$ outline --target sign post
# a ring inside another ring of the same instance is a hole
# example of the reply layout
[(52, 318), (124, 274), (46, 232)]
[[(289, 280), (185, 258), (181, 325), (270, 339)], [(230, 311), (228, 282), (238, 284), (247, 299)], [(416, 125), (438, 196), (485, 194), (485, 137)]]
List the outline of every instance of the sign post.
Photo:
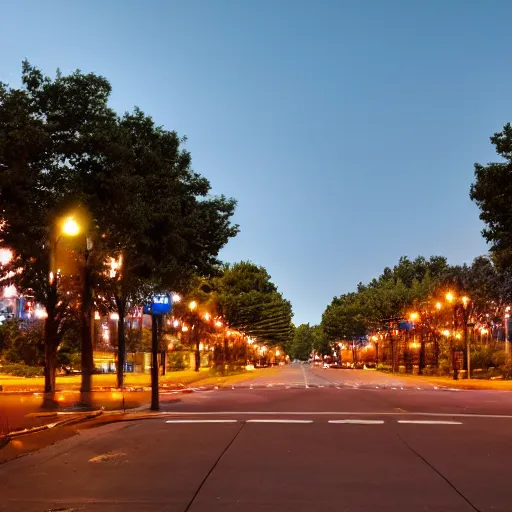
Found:
[(150, 306), (145, 306), (143, 311), (151, 314), (152, 322), (152, 355), (151, 378), (151, 385), (152, 389), (151, 396), (151, 410), (155, 411), (159, 411), (159, 376), (158, 353), (158, 327), (162, 320), (162, 315), (170, 313), (172, 309), (172, 301), (169, 294), (154, 295)]

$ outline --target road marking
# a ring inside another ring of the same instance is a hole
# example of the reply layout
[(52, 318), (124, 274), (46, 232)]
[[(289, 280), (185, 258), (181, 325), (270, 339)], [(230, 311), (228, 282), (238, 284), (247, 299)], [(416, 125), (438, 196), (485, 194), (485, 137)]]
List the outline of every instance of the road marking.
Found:
[(182, 423), (188, 423), (186, 424), (195, 423), (237, 423), (238, 421), (239, 420), (229, 419), (212, 419), (214, 420), (206, 419), (192, 419), (188, 420), (169, 420), (165, 422), (169, 424)]
[(289, 424), (308, 424), (313, 423), (313, 420), (305, 420), (283, 419), (250, 419), (245, 422), (248, 423), (279, 423), (284, 424), (282, 423)]
[(329, 420), (328, 423), (333, 424), (358, 424), (367, 425), (380, 424), (384, 424), (384, 420), (370, 420), (350, 419), (346, 419), (344, 420)]
[(512, 419), (512, 415), (488, 414), (454, 413), (405, 412), (389, 412), (375, 411), (371, 412), (351, 411), (318, 411), (314, 412), (310, 411), (204, 411), (200, 412), (184, 411), (165, 411), (152, 415), (153, 417), (170, 416), (182, 417), (191, 416), (245, 416), (249, 415), (260, 416), (348, 416), (400, 416), (427, 417), (450, 418), (465, 418), (488, 419)]
[(461, 422), (453, 421), (445, 421), (425, 420), (398, 420), (398, 423), (403, 424), (414, 424), (435, 425), (459, 425), (463, 424)]
[(99, 463), (106, 462), (110, 460), (118, 458), (126, 455), (127, 454), (123, 452), (119, 452), (114, 451), (103, 454), (90, 458), (88, 462), (93, 463)]
[(302, 371), (305, 384), (305, 387), (308, 388), (309, 388), (309, 387), (304, 366), (301, 366), (301, 369)]

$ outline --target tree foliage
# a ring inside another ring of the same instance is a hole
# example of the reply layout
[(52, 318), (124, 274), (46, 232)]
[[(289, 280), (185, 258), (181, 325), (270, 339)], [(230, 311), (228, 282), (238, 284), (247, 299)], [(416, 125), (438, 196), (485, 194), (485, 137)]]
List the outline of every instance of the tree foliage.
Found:
[(283, 298), (266, 270), (250, 262), (241, 262), (231, 265), (227, 265), (223, 270), (222, 275), (215, 280), (214, 286), (218, 295), (218, 313), (222, 315), (231, 327), (243, 331), (249, 336), (274, 345), (286, 345), (292, 337), (292, 310), (290, 302)]
[(485, 166), (475, 162), (474, 169), (475, 180), (470, 189), (470, 197), (478, 206), (480, 210), (480, 219), (486, 224), (482, 233), (484, 237), (491, 245), (491, 252), (499, 266), (506, 268), (512, 266), (512, 206), (510, 200), (512, 192), (512, 124), (507, 123), (501, 132), (495, 133), (490, 139), (502, 161), (489, 163)]
[[(106, 78), (77, 71), (69, 75), (58, 74), (53, 80), (25, 61), (22, 73), (23, 88), (16, 89), (0, 83), (0, 204), (1, 216), (0, 245), (13, 249), (14, 258), (3, 274), (4, 279), (15, 283), (21, 292), (31, 292), (47, 309), (45, 336), (47, 367), (47, 390), (54, 389), (55, 356), (66, 325), (67, 314), (76, 310), (77, 298), (81, 302), (82, 332), (82, 353), (88, 350), (92, 361), (88, 326), (94, 302), (119, 310), (121, 318), (119, 332), (121, 361), (124, 353), (124, 335), (123, 320), (127, 305), (138, 302), (152, 291), (183, 289), (193, 274), (204, 275), (219, 265), (218, 252), (239, 229), (230, 222), (236, 205), (235, 200), (210, 195), (210, 182), (191, 169), (191, 155), (182, 147), (184, 141), (175, 132), (156, 126), (151, 118), (138, 109), (120, 116), (107, 105), (112, 88)], [(71, 212), (80, 216), (81, 231), (75, 242), (64, 240), (58, 231), (58, 219)], [(57, 247), (71, 265), (58, 274), (54, 262)], [(122, 261), (122, 265), (111, 277), (108, 264), (111, 257)], [(73, 280), (79, 281), (70, 295), (69, 283)]]

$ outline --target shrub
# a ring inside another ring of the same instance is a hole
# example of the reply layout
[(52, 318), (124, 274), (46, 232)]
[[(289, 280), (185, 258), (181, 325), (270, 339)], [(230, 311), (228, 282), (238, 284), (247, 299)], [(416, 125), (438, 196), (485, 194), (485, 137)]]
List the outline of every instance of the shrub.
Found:
[(26, 321), (18, 319), (12, 319), (5, 322), (0, 328), (0, 334), (3, 360), (12, 363), (22, 363), (26, 365), (44, 365), (44, 347), (43, 322), (35, 320), (33, 321)]
[(384, 363), (379, 363), (377, 366), (377, 370), (379, 371), (388, 372), (392, 372), (392, 366), (388, 364)]
[(471, 354), (471, 369), (481, 369), (486, 370), (493, 366), (499, 366), (494, 361), (495, 350), (490, 346), (483, 346), (472, 349)]
[(30, 366), (23, 364), (15, 363), (10, 364), (3, 364), (0, 368), (1, 372), (9, 375), (21, 377), (35, 377), (44, 375), (44, 368), (39, 366)]
[(184, 354), (180, 351), (172, 351), (168, 356), (168, 361), (167, 366), (170, 371), (175, 371), (182, 370), (187, 368), (185, 361)]

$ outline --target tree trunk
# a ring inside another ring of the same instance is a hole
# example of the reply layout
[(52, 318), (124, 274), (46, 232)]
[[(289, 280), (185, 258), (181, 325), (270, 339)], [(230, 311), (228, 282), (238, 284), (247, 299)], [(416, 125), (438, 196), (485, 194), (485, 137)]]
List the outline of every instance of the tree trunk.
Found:
[(389, 335), (391, 351), (391, 355), (392, 371), (394, 374), (396, 371), (396, 364), (397, 360), (396, 353), (396, 348), (394, 340), (392, 334), (390, 333)]
[[(468, 330), (466, 317), (465, 319), (464, 317), (463, 334), (464, 348), (463, 365), (463, 369), (467, 371), (468, 371), (469, 348)], [(470, 378), (469, 374), (467, 378)]]
[(226, 374), (226, 368), (229, 364), (229, 354), (228, 339), (224, 336), (223, 343), (223, 361), (222, 374)]
[(118, 347), (117, 370), (117, 388), (124, 388), (124, 371), (126, 355), (125, 325), (125, 319), (126, 299), (123, 297), (116, 300), (119, 318), (118, 321)]
[(152, 355), (151, 378), (151, 410), (155, 411), (159, 411), (159, 381), (158, 354), (158, 315), (152, 315)]
[(82, 344), (81, 351), (82, 380), (81, 378), (81, 394), (80, 401), (83, 406), (92, 407), (92, 375), (94, 367), (93, 358), (93, 350), (91, 333), (92, 299), (90, 276), (90, 270), (88, 264), (88, 255), (86, 250), (83, 272), (82, 293), (82, 302), (80, 310), (81, 338)]
[(50, 319), (48, 316), (45, 322), (45, 362), (44, 375), (45, 379), (43, 404), (41, 405), (45, 408), (53, 408), (59, 405), (55, 399), (56, 385), (56, 363), (58, 343), (56, 339), (55, 325), (49, 325), (51, 324), (55, 324), (55, 319)]
[(167, 365), (166, 358), (166, 350), (162, 350), (161, 353), (161, 359), (162, 375), (165, 376), (166, 374), (166, 363)]
[(56, 382), (56, 359), (58, 344), (57, 334), (58, 326), (56, 318), (57, 290), (55, 279), (50, 286), (48, 292), (48, 298), (46, 308), (48, 315), (45, 321), (44, 337), (45, 355), (45, 359), (44, 378), (45, 376), (43, 407), (53, 407), (58, 404), (55, 400)]
[(425, 342), (423, 328), (420, 333), (420, 347), (419, 368), (419, 373), (421, 376), (426, 365), (426, 346)]
[(200, 352), (200, 338), (199, 333), (195, 333), (195, 371), (198, 372), (200, 371), (200, 365), (201, 361)]

